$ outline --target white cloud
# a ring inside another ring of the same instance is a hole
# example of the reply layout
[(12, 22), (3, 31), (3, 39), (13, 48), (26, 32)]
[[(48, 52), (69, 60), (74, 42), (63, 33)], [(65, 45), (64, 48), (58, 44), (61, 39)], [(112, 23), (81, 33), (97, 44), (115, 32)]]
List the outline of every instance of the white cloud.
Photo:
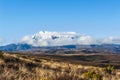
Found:
[(98, 43), (95, 41), (97, 40), (90, 36), (80, 36), (82, 37), (78, 38), (78, 44), (84, 44), (85, 45), (94, 44)]
[(2, 39), (0, 37), (0, 42), (2, 42)]
[(80, 44), (84, 45), (95, 44), (103, 44), (101, 43), (113, 44), (115, 43), (116, 44), (120, 43), (120, 37), (110, 37), (103, 39), (97, 39), (87, 35), (80, 35), (79, 33), (73, 32), (51, 32), (45, 31), (41, 31), (33, 35), (28, 36), (24, 36), (22, 40), (23, 43), (27, 43), (32, 45), (35, 46), (54, 46), (69, 45)]
[(3, 45), (4, 41), (1, 37), (0, 40), (0, 46)]
[(112, 37), (105, 38), (102, 43), (113, 44), (120, 44), (120, 37), (116, 37), (110, 36)]

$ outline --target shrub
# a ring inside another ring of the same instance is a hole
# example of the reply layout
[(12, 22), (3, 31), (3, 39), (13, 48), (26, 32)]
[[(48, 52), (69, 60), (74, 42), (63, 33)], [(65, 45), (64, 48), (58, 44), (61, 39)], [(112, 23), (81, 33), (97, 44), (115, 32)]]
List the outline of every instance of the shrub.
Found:
[(113, 74), (112, 73), (114, 70), (114, 66), (108, 65), (107, 67), (103, 69), (105, 73), (109, 74)]
[(41, 77), (41, 79), (39, 80), (54, 80), (51, 78)]
[(102, 76), (99, 74), (95, 73), (94, 75), (93, 73), (93, 79), (98, 80), (102, 80)]
[(2, 53), (1, 49), (0, 52), (1, 53)]
[(83, 74), (85, 79), (90, 80), (102, 80), (102, 76), (101, 75), (96, 73), (93, 71), (90, 71), (86, 72)]
[(4, 52), (0, 51), (0, 58), (3, 58), (3, 53)]

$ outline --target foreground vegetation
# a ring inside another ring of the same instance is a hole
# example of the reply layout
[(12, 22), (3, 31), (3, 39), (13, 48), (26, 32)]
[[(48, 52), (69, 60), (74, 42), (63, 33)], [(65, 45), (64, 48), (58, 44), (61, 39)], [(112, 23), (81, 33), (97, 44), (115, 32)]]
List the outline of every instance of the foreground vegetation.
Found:
[[(16, 53), (18, 54), (12, 53), (6, 53), (0, 52), (0, 80), (120, 80), (120, 71), (119, 67), (120, 67), (119, 61), (114, 60), (116, 59), (111, 58), (114, 63), (105, 59), (105, 56), (104, 59), (106, 60), (102, 61), (104, 60), (101, 61), (101, 58), (103, 58), (103, 56), (101, 57), (97, 57), (102, 55), (99, 55), (95, 58), (93, 57), (97, 55), (36, 55), (24, 54)], [(109, 57), (108, 59), (110, 59)]]

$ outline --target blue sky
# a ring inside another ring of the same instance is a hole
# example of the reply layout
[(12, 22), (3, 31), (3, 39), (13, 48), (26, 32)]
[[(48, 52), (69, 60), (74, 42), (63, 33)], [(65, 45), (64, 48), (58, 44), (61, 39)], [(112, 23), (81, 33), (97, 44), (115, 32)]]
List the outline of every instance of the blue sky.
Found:
[(120, 0), (0, 0), (0, 38), (5, 39), (6, 42), (12, 42), (20, 40), (23, 36), (35, 33), (42, 30), (49, 31), (61, 31), (59, 32), (68, 31), (74, 31), (79, 33), (84, 34), (90, 35), (96, 37), (118, 36), (120, 36)]

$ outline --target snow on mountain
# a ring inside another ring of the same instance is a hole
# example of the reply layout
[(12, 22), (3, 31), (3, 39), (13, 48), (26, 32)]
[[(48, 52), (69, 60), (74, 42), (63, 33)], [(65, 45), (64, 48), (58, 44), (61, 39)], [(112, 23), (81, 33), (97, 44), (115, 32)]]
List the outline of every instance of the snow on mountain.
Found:
[(24, 36), (22, 39), (22, 43), (26, 43), (34, 46), (55, 46), (70, 45), (83, 45), (98, 44), (120, 44), (120, 37), (110, 37), (103, 39), (97, 39), (87, 35), (80, 35), (79, 33), (73, 32), (53, 32), (45, 31), (41, 31), (37, 33), (29, 36)]
[(23, 43), (27, 43), (32, 45), (35, 46), (55, 46), (68, 45), (83, 44), (88, 44), (95, 43), (95, 40), (90, 36), (85, 35), (81, 35), (75, 32), (51, 32), (45, 31), (41, 31), (35, 34), (30, 36), (24, 36), (22, 40)]

